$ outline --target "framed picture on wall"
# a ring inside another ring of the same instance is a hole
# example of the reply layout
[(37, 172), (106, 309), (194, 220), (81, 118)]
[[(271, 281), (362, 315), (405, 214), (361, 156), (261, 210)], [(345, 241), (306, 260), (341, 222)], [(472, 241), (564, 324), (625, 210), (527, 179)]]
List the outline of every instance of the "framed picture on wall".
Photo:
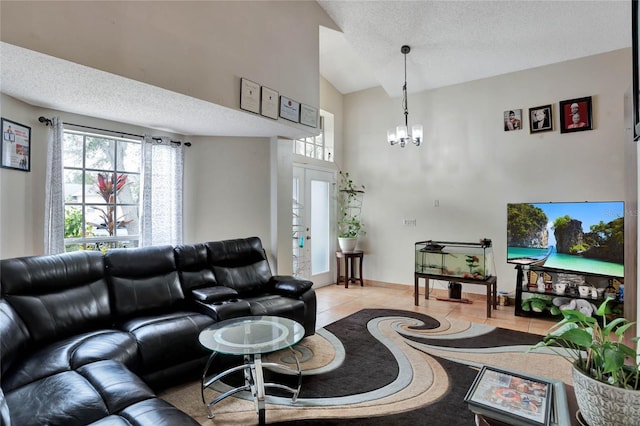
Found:
[(522, 109), (514, 109), (505, 111), (504, 112), (504, 130), (507, 131), (522, 130)]
[(0, 154), (0, 164), (2, 168), (14, 169), (29, 172), (30, 170), (30, 127), (2, 118), (1, 120), (2, 126), (2, 136)]
[(561, 133), (577, 132), (581, 131), (592, 130), (592, 99), (590, 96), (581, 98), (566, 100), (560, 102), (560, 117)]
[(543, 105), (538, 107), (529, 108), (529, 115), (530, 133), (536, 133), (543, 132), (553, 130), (552, 105)]

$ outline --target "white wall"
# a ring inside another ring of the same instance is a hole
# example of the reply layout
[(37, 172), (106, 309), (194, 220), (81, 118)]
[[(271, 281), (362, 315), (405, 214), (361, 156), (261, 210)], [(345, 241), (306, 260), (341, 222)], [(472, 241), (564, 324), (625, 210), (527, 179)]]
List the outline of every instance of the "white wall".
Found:
[[(493, 239), (499, 289), (510, 291), (515, 288), (515, 270), (506, 261), (506, 204), (512, 202), (624, 200), (624, 141), (623, 96), (631, 81), (631, 50), (625, 49), (591, 57), (409, 95), (409, 121), (423, 123), (426, 141), (419, 149), (412, 145), (403, 149), (386, 144), (386, 129), (403, 121), (401, 98), (390, 99), (380, 87), (347, 95), (344, 104), (344, 141), (345, 167), (359, 184), (367, 185), (362, 214), (368, 233), (360, 244), (367, 254), (364, 264), (364, 278), (394, 283), (413, 284), (414, 242), (423, 240), (476, 241), (484, 237)], [(528, 132), (528, 119), (524, 119), (525, 130), (509, 132), (503, 131), (503, 111), (520, 108), (526, 117), (528, 108), (548, 104), (554, 104), (554, 129), (559, 128), (558, 101), (592, 95), (594, 130), (561, 135), (559, 130), (533, 135)], [(405, 218), (417, 219), (417, 227), (402, 225)], [(465, 285), (464, 291), (483, 292), (485, 288)], [(439, 207), (434, 207), (435, 200), (439, 200)]]
[(319, 105), (319, 58), (318, 54), (319, 24), (337, 30), (334, 23), (316, 2), (250, 1), (128, 1), (108, 2), (44, 1), (4, 1), (0, 3), (1, 33), (2, 41), (228, 107), (238, 109), (240, 78), (244, 77), (276, 90), (281, 94), (309, 105)]
[(191, 137), (192, 147), (188, 149), (185, 161), (185, 209), (184, 213), (185, 235), (185, 242), (189, 243), (255, 236), (260, 237), (266, 246), (270, 238), (270, 139), (255, 138)]

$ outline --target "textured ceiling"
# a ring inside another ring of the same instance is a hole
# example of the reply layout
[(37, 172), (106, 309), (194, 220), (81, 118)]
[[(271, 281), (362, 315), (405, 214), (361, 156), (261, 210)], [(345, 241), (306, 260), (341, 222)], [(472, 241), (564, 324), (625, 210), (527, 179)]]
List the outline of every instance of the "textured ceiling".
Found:
[(188, 136), (232, 136), (265, 137), (280, 136), (294, 139), (313, 135), (310, 131), (301, 130), (274, 120), (225, 107), (150, 85), (9, 44), (0, 41), (0, 61), (3, 65), (0, 70), (1, 92), (36, 106), (131, 124)]
[(390, 96), (400, 96), (404, 77), (403, 60), (400, 47), (405, 44), (412, 46), (407, 58), (408, 90), (414, 92), (440, 87), (564, 61), (631, 46), (631, 2), (627, 0), (583, 1), (543, 1), (537, 0), (483, 1), (352, 1), (318, 0), (319, 4), (341, 29), (342, 33), (322, 28), (320, 62), (321, 74), (343, 94), (376, 86), (382, 86)]
[[(320, 73), (343, 94), (381, 85), (390, 96), (400, 96), (404, 73), (400, 46), (407, 44), (413, 48), (407, 59), (408, 91), (415, 92), (563, 61), (631, 46), (630, 2), (626, 0), (594, 1), (379, 1), (348, 1), (318, 0), (320, 5), (344, 32), (320, 28)], [(292, 138), (312, 135), (280, 122), (224, 107), (4, 43), (0, 43), (0, 80), (2, 92), (34, 105), (188, 135), (251, 136), (271, 137), (275, 135)]]

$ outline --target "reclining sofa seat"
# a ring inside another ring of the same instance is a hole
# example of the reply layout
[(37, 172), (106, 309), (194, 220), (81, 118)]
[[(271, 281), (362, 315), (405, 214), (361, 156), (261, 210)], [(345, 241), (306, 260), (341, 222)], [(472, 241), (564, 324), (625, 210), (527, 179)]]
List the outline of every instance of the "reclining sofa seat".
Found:
[(210, 317), (196, 312), (189, 308), (180, 284), (173, 246), (165, 245), (133, 249), (115, 249), (107, 251), (105, 255), (105, 269), (112, 291), (111, 298), (117, 327), (131, 335), (135, 339), (138, 349), (140, 367), (136, 371), (148, 383), (155, 387), (162, 386), (176, 378), (184, 379), (183, 375), (197, 371), (203, 367), (210, 352), (199, 344), (198, 335), (205, 328), (215, 322)]
[(306, 280), (298, 279), (291, 276), (273, 276), (264, 249), (258, 236), (249, 238), (211, 242), (204, 243), (207, 249), (208, 261), (212, 268), (217, 284), (235, 290), (240, 301), (248, 302), (248, 315), (267, 315), (280, 316), (292, 319), (303, 325), (305, 329), (305, 337), (315, 334), (317, 306), (315, 292), (312, 288), (313, 282)]
[[(25, 257), (0, 261), (0, 287), (2, 294), (0, 301), (0, 344), (1, 356), (0, 418), (4, 426), (16, 425), (23, 426), (48, 424), (71, 426), (96, 423), (115, 425), (198, 425), (195, 421), (173, 406), (155, 397), (154, 392), (131, 371), (137, 369), (139, 360), (136, 340), (131, 334), (113, 327), (113, 320), (102, 252), (75, 252), (58, 255)], [(161, 418), (158, 413), (164, 413), (171, 424)]]

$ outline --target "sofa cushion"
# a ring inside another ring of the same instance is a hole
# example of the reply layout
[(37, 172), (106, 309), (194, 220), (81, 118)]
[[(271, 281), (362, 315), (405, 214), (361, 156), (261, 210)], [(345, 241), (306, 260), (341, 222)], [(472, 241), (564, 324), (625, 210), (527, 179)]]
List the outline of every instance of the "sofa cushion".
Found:
[(198, 343), (199, 332), (214, 322), (211, 318), (205, 315), (193, 312), (175, 312), (167, 314), (132, 319), (119, 326), (124, 330), (132, 334), (137, 341), (142, 373), (154, 371), (202, 357), (207, 353)]
[(29, 341), (29, 334), (25, 325), (12, 307), (4, 299), (0, 299), (0, 352), (2, 359), (0, 363), (0, 377), (3, 377), (15, 361), (19, 360), (28, 351)]
[(5, 394), (13, 425), (28, 426), (54, 425), (77, 426), (82, 426), (97, 420), (109, 414), (106, 405), (98, 392), (82, 375), (75, 371), (65, 371), (36, 381)]
[(230, 240), (205, 243), (208, 250), (209, 257), (217, 282), (221, 285), (235, 289), (241, 297), (263, 292), (267, 287), (272, 274), (263, 248), (260, 239), (256, 237), (251, 238)]
[(276, 293), (292, 297), (296, 297), (301, 295), (313, 287), (313, 283), (310, 281), (296, 278), (292, 276), (274, 276), (271, 280), (274, 289)]
[(101, 396), (110, 414), (119, 412), (132, 404), (151, 398), (155, 396), (152, 390), (138, 377), (130, 371), (122, 364), (116, 361), (108, 360), (104, 360), (84, 365), (77, 370), (98, 392)]
[(217, 302), (224, 301), (238, 297), (238, 292), (231, 288), (223, 286), (218, 286), (214, 287), (209, 287), (194, 289), (191, 292), (194, 298), (199, 301), (205, 303), (212, 303)]
[(114, 310), (119, 319), (169, 308), (174, 308), (182, 302), (184, 297), (179, 281), (175, 261), (173, 246), (161, 246), (127, 249), (117, 249), (109, 250), (105, 255), (105, 262), (106, 272), (112, 289)]
[(80, 251), (55, 255), (8, 259), (0, 261), (0, 274), (2, 294), (24, 321), (33, 342), (52, 341), (86, 331), (107, 326), (111, 323), (108, 287), (104, 274), (103, 256), (101, 252)]
[(97, 330), (55, 342), (15, 362), (15, 367), (10, 374), (3, 376), (3, 387), (7, 390), (11, 390), (61, 372), (75, 369), (92, 362), (109, 359), (119, 361), (131, 368), (136, 368), (138, 364), (137, 342), (131, 334), (118, 330)]
[(199, 426), (200, 424), (196, 421), (164, 400), (158, 398), (154, 398), (139, 402), (128, 407), (119, 414), (129, 421), (131, 425), (142, 426)]
[(215, 286), (217, 284), (210, 264), (208, 260), (207, 249), (204, 243), (190, 245), (180, 245), (175, 247), (175, 257), (181, 284), (185, 295), (189, 293), (192, 289)]
[(11, 422), (10, 413), (2, 388), (0, 388), (0, 425), (7, 426), (11, 426)]

